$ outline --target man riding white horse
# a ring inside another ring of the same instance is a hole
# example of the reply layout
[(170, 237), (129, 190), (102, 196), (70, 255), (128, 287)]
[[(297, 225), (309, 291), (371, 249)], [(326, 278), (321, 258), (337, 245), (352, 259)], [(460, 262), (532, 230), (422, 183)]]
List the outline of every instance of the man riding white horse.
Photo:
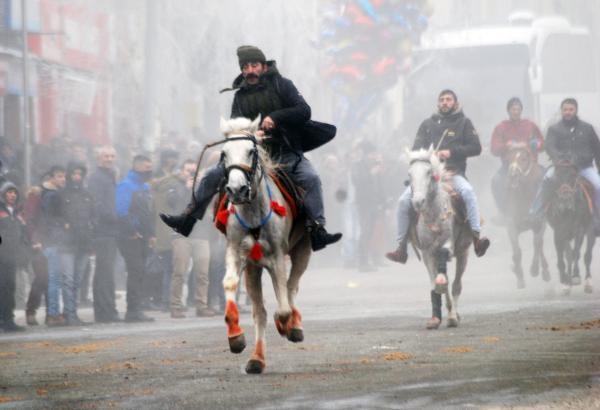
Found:
[[(473, 244), (476, 255), (480, 257), (484, 255), (490, 244), (489, 239), (481, 236), (480, 215), (476, 197), (471, 185), (465, 177), (466, 161), (468, 157), (480, 155), (482, 149), (478, 135), (471, 121), (464, 114), (459, 104), (455, 93), (451, 90), (443, 90), (438, 97), (437, 112), (423, 122), (419, 128), (412, 150), (427, 149), (432, 145), (436, 150), (439, 158), (445, 161), (445, 169), (455, 173), (451, 179), (454, 190), (460, 195), (465, 204), (467, 220), (473, 233)], [(405, 263), (408, 257), (407, 250), (408, 235), (411, 224), (412, 209), (411, 198), (412, 193), (410, 187), (401, 195), (397, 212), (398, 226), (397, 236), (398, 246), (395, 251), (387, 253), (386, 257), (394, 262)]]
[[(264, 140), (264, 146), (269, 152), (272, 159), (280, 164), (293, 181), (304, 191), (303, 205), (307, 220), (307, 228), (311, 234), (312, 250), (317, 251), (341, 239), (341, 233), (329, 234), (325, 229), (325, 222), (321, 180), (310, 162), (304, 157), (301, 143), (303, 126), (310, 120), (311, 109), (292, 82), (279, 74), (275, 61), (267, 61), (263, 52), (255, 46), (240, 46), (237, 51), (241, 73), (234, 81), (231, 89), (236, 91), (232, 105), (231, 118), (243, 117), (253, 119), (260, 115), (262, 119), (261, 129), (256, 136), (261, 138), (266, 133), (270, 134), (270, 138)], [(185, 236), (189, 235), (197, 219), (202, 219), (213, 196), (217, 193), (225, 175), (224, 167), (219, 163), (208, 170), (200, 182), (196, 192), (195, 198), (181, 215), (175, 216), (161, 214), (162, 220), (176, 231)]]

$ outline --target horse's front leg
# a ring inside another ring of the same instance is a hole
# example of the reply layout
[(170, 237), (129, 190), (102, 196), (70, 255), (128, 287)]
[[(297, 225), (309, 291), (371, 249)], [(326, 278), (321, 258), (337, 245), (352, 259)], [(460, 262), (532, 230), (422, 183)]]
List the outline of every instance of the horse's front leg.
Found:
[(236, 353), (241, 353), (244, 349), (246, 345), (243, 329), (239, 325), (239, 311), (236, 302), (236, 296), (239, 284), (240, 260), (238, 252), (233, 245), (228, 244), (226, 251), (226, 273), (223, 281), (223, 285), (225, 293), (226, 302), (225, 313), (225, 321), (227, 325), (227, 335), (231, 352)]
[(275, 294), (278, 305), (278, 308), (274, 315), (274, 318), (277, 329), (281, 336), (287, 336), (289, 323), (291, 318), (292, 310), (289, 301), (286, 277), (285, 262), (283, 253), (279, 252), (273, 256), (272, 263), (267, 268), (271, 276)]
[(581, 280), (579, 270), (579, 262), (581, 255), (581, 247), (582, 247), (586, 232), (582, 228), (577, 234), (574, 241), (573, 253), (572, 268), (572, 273), (570, 277), (571, 285), (581, 285)]
[(541, 226), (543, 227), (537, 231), (533, 231), (534, 255), (539, 255), (542, 273), (542, 278), (545, 282), (549, 282), (551, 280), (548, 263), (544, 251), (544, 238), (545, 226)]
[(452, 285), (452, 289), (451, 296), (447, 296), (447, 299), (450, 299), (449, 310), (447, 325), (449, 327), (457, 327), (460, 321), (460, 316), (458, 313), (458, 301), (462, 291), (462, 277), (466, 269), (468, 258), (468, 250), (456, 255), (456, 259), (455, 276)]
[(586, 275), (585, 280), (584, 291), (587, 293), (593, 293), (593, 288), (591, 278), (591, 269), (592, 253), (593, 249), (596, 239), (593, 229), (592, 231), (587, 233), (586, 250), (584, 256), (584, 262), (586, 270)]
[[(512, 260), (513, 262), (512, 269), (515, 274), (517, 278), (517, 288), (521, 289), (525, 288), (525, 284), (523, 271), (522, 264), (522, 253), (519, 242), (519, 234), (517, 228), (511, 225), (508, 229), (508, 233), (512, 249)], [(534, 271), (532, 269), (532, 276), (537, 276)]]
[(426, 326), (427, 329), (438, 329), (441, 323), (442, 315), (442, 298), (440, 293), (436, 292), (436, 286), (437, 266), (436, 259), (430, 250), (423, 250), (423, 260), (428, 271), (429, 277), (430, 277), (431, 289), (430, 293), (432, 310), (432, 317), (427, 321)]
[(261, 280), (262, 268), (255, 266), (248, 266), (246, 270), (246, 285), (248, 294), (252, 302), (252, 312), (255, 328), (255, 346), (251, 357), (247, 364), (245, 369), (248, 374), (261, 374), (266, 366), (265, 353), (266, 355), (266, 344), (265, 331), (267, 318), (267, 314), (264, 305)]

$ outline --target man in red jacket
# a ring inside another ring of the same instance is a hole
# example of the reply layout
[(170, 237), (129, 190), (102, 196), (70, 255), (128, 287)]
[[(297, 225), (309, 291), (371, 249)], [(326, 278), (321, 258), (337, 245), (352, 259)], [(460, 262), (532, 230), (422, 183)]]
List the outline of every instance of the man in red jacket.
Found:
[(502, 162), (502, 166), (494, 176), (492, 180), (492, 191), (498, 208), (504, 215), (505, 211), (506, 184), (509, 162), (509, 154), (511, 149), (516, 148), (527, 148), (530, 152), (533, 159), (537, 162), (538, 153), (543, 150), (544, 139), (541, 132), (536, 124), (530, 120), (521, 118), (523, 107), (522, 103), (518, 97), (512, 97), (507, 104), (507, 111), (510, 118), (503, 121), (495, 127), (491, 140), (491, 150), (492, 154), (501, 158)]

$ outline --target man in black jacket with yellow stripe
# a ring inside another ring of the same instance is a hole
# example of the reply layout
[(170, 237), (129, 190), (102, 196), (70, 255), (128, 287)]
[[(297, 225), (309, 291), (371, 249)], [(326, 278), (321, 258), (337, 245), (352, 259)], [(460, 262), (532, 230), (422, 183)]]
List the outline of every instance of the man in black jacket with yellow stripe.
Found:
[[(325, 223), (321, 180), (310, 162), (304, 157), (302, 149), (302, 128), (310, 120), (311, 109), (292, 82), (279, 74), (274, 61), (267, 61), (262, 51), (254, 46), (240, 46), (237, 51), (241, 73), (234, 81), (231, 89), (236, 91), (232, 105), (231, 118), (242, 117), (253, 119), (260, 115), (262, 119), (261, 128), (257, 136), (268, 133), (272, 136), (263, 144), (274, 160), (282, 165), (293, 181), (305, 191), (303, 199), (307, 220), (307, 227), (311, 234), (312, 249), (316, 251), (341, 239), (341, 233), (329, 234), (324, 228)], [(197, 189), (195, 203), (191, 203), (180, 216), (160, 215), (163, 221), (178, 232), (185, 236), (189, 235), (196, 220), (202, 218), (212, 198), (216, 194), (225, 175), (224, 167), (220, 163), (207, 170)]]

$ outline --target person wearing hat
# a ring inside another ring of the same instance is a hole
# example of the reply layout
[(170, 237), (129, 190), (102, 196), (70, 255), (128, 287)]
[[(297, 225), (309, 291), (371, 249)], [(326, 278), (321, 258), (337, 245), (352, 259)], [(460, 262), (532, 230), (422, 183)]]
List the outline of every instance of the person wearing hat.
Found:
[(3, 242), (0, 246), (0, 329), (6, 332), (24, 331), (25, 328), (16, 324), (14, 318), (16, 283), (16, 278), (17, 268), (23, 261), (20, 256), (24, 256), (25, 244), (25, 224), (20, 211), (19, 196), (19, 191), (15, 184), (9, 181), (5, 181), (0, 186), (0, 234), (3, 238)]
[(502, 164), (499, 170), (492, 178), (492, 192), (498, 208), (502, 214), (506, 213), (505, 205), (506, 207), (507, 180), (508, 168), (510, 159), (509, 154), (512, 149), (521, 148), (527, 149), (531, 154), (532, 159), (537, 163), (538, 153), (543, 150), (544, 140), (542, 133), (536, 124), (532, 121), (528, 119), (522, 118), (523, 106), (521, 100), (517, 97), (513, 97), (508, 100), (506, 108), (509, 118), (503, 121), (494, 128), (491, 139), (491, 151), (493, 155), (501, 158)]
[[(222, 91), (235, 91), (231, 112), (231, 118), (242, 117), (254, 119), (259, 116), (262, 118), (261, 129), (256, 136), (270, 134), (271, 138), (264, 141), (263, 146), (269, 151), (271, 156), (305, 192), (303, 199), (304, 208), (307, 218), (307, 228), (310, 232), (312, 248), (315, 252), (341, 239), (341, 233), (330, 234), (326, 231), (321, 180), (313, 166), (303, 155), (301, 128), (310, 120), (312, 110), (291, 81), (280, 74), (273, 60), (268, 61), (260, 49), (253, 46), (242, 46), (236, 49), (241, 73), (234, 81), (232, 87)], [(219, 191), (219, 186), (225, 175), (224, 167), (219, 163), (208, 170), (197, 188), (196, 201), (190, 204), (182, 214), (177, 216), (161, 215), (163, 221), (178, 232), (185, 236), (189, 235), (196, 220), (202, 218), (211, 199)]]
[[(432, 146), (436, 149), (438, 157), (445, 161), (445, 169), (455, 173), (451, 179), (453, 188), (461, 197), (465, 204), (468, 222), (473, 233), (473, 244), (476, 255), (480, 257), (485, 254), (490, 244), (489, 239), (480, 235), (481, 230), (479, 209), (476, 197), (472, 187), (465, 176), (467, 158), (480, 155), (482, 149), (478, 135), (471, 121), (465, 116), (454, 92), (446, 89), (439, 94), (436, 112), (429, 118), (423, 121), (418, 130), (412, 150), (427, 149)], [(397, 216), (397, 235), (398, 246), (396, 250), (387, 253), (386, 257), (394, 262), (403, 263), (407, 262), (407, 251), (408, 233), (412, 220), (411, 190), (409, 186), (400, 197)]]

